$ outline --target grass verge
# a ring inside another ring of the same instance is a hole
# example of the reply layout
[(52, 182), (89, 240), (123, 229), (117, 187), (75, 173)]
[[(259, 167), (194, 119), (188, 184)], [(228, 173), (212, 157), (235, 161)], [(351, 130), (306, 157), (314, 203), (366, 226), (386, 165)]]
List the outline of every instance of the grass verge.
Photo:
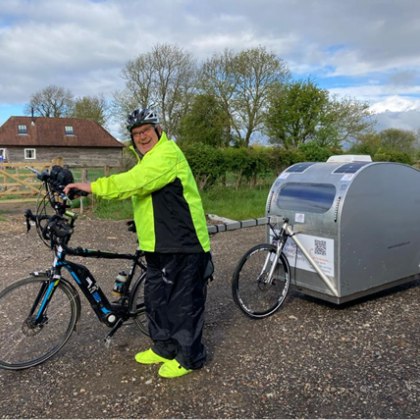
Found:
[[(205, 214), (213, 214), (235, 220), (245, 220), (251, 218), (263, 217), (265, 214), (265, 208), (266, 202), (271, 185), (265, 185), (252, 188), (244, 188), (237, 190), (232, 188), (220, 187), (215, 187), (207, 191), (201, 193)], [(133, 218), (133, 213), (131, 200), (117, 201), (111, 201), (102, 199), (97, 202), (95, 212), (98, 217), (119, 220)]]
[(132, 202), (130, 198), (129, 200), (115, 201), (102, 199), (98, 199), (95, 211), (95, 213), (98, 217), (116, 220), (132, 219), (133, 215)]
[(201, 194), (204, 208), (206, 214), (213, 214), (235, 220), (245, 220), (251, 218), (263, 217), (265, 213), (265, 207), (269, 191), (271, 186), (260, 186), (253, 188), (243, 188), (236, 190), (232, 188), (220, 187), (213, 188)]

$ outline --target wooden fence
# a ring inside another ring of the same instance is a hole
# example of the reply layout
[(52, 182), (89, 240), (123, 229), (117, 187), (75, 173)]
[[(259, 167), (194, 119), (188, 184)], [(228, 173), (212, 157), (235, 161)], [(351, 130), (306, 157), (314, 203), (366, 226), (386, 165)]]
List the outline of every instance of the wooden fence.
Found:
[[(75, 182), (82, 182), (93, 181), (97, 176), (109, 176), (112, 170), (119, 168), (107, 166), (92, 166), (68, 165), (64, 163), (62, 158), (58, 158), (46, 163), (12, 163), (0, 162), (0, 207), (2, 203), (14, 203), (35, 201), (40, 189), (41, 181), (37, 180), (35, 174), (28, 169), (28, 167), (34, 168), (39, 172), (45, 169), (50, 170), (53, 165), (63, 166), (71, 170), (75, 176)], [(83, 212), (83, 206), (84, 200), (80, 199), (80, 211)], [(92, 173), (93, 179), (88, 176), (91, 171), (96, 171), (98, 174)]]

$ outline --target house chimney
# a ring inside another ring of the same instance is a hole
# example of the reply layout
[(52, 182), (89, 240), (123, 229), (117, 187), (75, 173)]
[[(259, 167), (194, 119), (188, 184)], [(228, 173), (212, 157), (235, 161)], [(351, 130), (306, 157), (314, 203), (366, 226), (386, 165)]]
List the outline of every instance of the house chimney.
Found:
[(35, 125), (34, 112), (34, 107), (31, 107), (31, 114), (32, 120), (31, 125), (33, 126)]

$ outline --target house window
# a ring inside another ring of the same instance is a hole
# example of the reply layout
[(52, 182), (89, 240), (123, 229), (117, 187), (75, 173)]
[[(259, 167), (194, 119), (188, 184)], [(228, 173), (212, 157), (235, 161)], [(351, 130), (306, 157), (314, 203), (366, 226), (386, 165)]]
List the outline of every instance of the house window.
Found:
[(26, 134), (28, 133), (27, 126), (26, 124), (19, 124), (18, 127), (18, 134)]
[(6, 149), (1, 149), (0, 147), (0, 162), (4, 161), (6, 158)]
[(65, 126), (65, 134), (68, 135), (74, 135), (74, 133), (73, 126)]
[(36, 150), (34, 149), (24, 149), (24, 158), (27, 159), (36, 159)]

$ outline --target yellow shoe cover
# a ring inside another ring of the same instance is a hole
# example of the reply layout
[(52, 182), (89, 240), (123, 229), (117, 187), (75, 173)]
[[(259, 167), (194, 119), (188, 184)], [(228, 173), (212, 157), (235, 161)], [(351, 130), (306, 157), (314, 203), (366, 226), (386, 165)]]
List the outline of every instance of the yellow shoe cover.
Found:
[(194, 370), (188, 369), (183, 368), (175, 359), (166, 362), (160, 367), (159, 372), (158, 372), (161, 377), (168, 378), (173, 378), (182, 376), (187, 374), (193, 371)]
[(135, 360), (139, 363), (144, 364), (150, 364), (165, 363), (171, 360), (169, 359), (163, 358), (163, 357), (157, 354), (156, 354), (151, 348), (147, 350), (136, 354), (135, 356)]

